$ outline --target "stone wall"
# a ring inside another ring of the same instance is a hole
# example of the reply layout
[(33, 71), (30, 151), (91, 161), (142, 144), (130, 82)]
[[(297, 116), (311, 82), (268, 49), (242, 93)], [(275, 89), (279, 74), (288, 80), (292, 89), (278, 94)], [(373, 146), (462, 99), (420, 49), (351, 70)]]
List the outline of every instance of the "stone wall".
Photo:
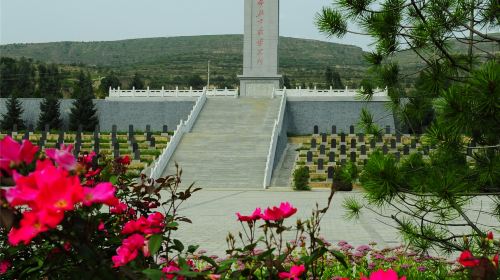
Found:
[(388, 125), (392, 126), (390, 131), (394, 132), (394, 119), (392, 113), (386, 109), (387, 102), (372, 102), (368, 103), (360, 101), (294, 101), (289, 99), (285, 116), (288, 122), (288, 129), (287, 131), (289, 135), (301, 135), (312, 134), (314, 125), (318, 125), (320, 132), (331, 133), (331, 126), (336, 125), (338, 134), (343, 131), (348, 133), (350, 125), (357, 125), (362, 107), (367, 108), (374, 116), (377, 124), (382, 128)]
[[(97, 109), (101, 131), (110, 131), (113, 124), (116, 124), (119, 131), (128, 131), (129, 124), (133, 124), (135, 129), (145, 131), (146, 125), (150, 124), (153, 131), (161, 131), (164, 124), (169, 126), (169, 130), (174, 130), (182, 119), (186, 120), (195, 102), (190, 100), (176, 101), (163, 101), (159, 100), (149, 101), (124, 101), (94, 100)], [(23, 105), (24, 111), (22, 116), (27, 125), (32, 124), (35, 128), (40, 114), (40, 104), (43, 99), (35, 98), (20, 99)], [(66, 129), (68, 125), (70, 110), (72, 106), (73, 99), (61, 99), (60, 112)], [(0, 114), (6, 114), (6, 98), (0, 98)]]

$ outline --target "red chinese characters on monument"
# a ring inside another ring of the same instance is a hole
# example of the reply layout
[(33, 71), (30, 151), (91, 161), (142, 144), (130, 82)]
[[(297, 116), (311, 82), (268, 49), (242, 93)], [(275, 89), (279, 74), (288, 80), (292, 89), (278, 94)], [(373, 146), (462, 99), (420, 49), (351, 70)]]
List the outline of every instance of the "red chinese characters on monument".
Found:
[(256, 35), (257, 35), (255, 45), (256, 43), (257, 51), (257, 64), (259, 65), (263, 65), (264, 63), (264, 43), (265, 45), (264, 34), (265, 30), (264, 29), (264, 7), (265, 1), (263, 0), (255, 0), (258, 8), (256, 18), (256, 24), (257, 22), (256, 29), (257, 30)]

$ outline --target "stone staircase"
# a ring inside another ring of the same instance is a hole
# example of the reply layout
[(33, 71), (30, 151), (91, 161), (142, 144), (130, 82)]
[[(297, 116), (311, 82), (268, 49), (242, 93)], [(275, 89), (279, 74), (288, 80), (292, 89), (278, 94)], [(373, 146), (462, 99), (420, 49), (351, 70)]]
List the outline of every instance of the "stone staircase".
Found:
[(226, 98), (216, 97), (208, 99), (195, 124), (191, 133), (184, 135), (166, 169), (164, 175), (175, 173), (175, 162), (178, 162), (183, 171), (182, 176), (183, 185), (187, 186), (196, 181), (196, 186), (210, 188), (262, 188), (267, 155), (274, 122), (278, 114), (280, 99), (234, 98)]
[(299, 153), (299, 152), (295, 150), (301, 146), (294, 144), (289, 143), (286, 148), (280, 161), (275, 171), (274, 172), (273, 177), (271, 183), (271, 188), (282, 187), (286, 188), (290, 188), (292, 183), (292, 176), (293, 170), (295, 166), (296, 159)]

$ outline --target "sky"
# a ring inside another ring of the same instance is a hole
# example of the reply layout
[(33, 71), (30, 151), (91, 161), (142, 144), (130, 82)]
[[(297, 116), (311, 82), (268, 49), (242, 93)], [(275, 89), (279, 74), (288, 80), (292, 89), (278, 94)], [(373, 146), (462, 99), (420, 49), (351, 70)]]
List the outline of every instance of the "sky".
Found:
[[(60, 41), (105, 41), (138, 38), (184, 36), (197, 35), (230, 34), (243, 34), (243, 0), (81, 0), (0, 0), (0, 44), (49, 42)], [(356, 45), (369, 50), (369, 39), (361, 36), (349, 35), (341, 39), (333, 38), (328, 38), (318, 32), (314, 24), (314, 16), (324, 6), (329, 6), (332, 0), (280, 0), (280, 35), (290, 37), (312, 39)]]

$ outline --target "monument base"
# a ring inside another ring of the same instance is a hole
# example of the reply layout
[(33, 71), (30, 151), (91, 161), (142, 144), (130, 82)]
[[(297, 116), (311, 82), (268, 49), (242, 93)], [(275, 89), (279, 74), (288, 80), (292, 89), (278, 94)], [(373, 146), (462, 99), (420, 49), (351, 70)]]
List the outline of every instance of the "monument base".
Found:
[(258, 98), (264, 97), (271, 98), (272, 96), (273, 89), (279, 89), (280, 85), (281, 75), (279, 75), (272, 77), (253, 77), (241, 75), (237, 77), (240, 79), (240, 96), (245, 97), (260, 97)]

